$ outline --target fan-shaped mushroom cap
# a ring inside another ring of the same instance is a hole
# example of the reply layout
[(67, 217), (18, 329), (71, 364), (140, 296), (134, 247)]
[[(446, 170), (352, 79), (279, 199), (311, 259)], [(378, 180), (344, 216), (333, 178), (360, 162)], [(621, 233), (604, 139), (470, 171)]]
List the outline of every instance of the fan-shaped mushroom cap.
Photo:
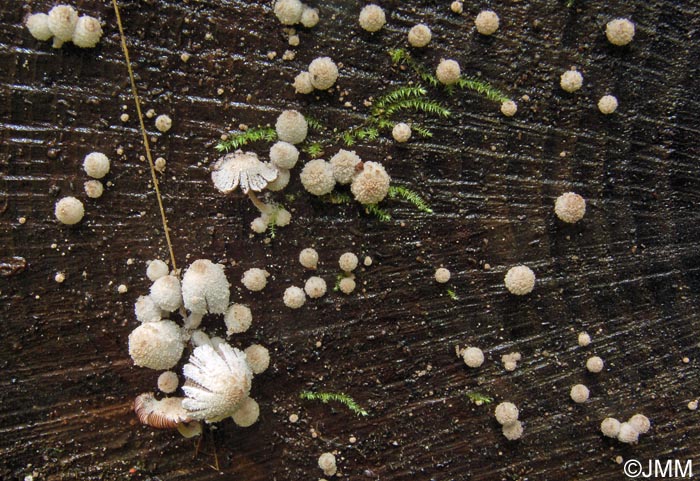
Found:
[(228, 306), (230, 294), (230, 285), (220, 264), (216, 264), (206, 259), (200, 259), (193, 262), (184, 274), (182, 282), (182, 295), (185, 308), (193, 312), (202, 313), (224, 314)]
[(213, 167), (212, 174), (212, 179), (216, 188), (223, 193), (228, 193), (234, 191), (239, 185), (242, 192), (247, 194), (249, 190), (260, 192), (266, 187), (268, 183), (276, 179), (278, 172), (273, 165), (264, 163), (260, 161), (255, 153), (239, 151), (227, 154), (217, 160)]

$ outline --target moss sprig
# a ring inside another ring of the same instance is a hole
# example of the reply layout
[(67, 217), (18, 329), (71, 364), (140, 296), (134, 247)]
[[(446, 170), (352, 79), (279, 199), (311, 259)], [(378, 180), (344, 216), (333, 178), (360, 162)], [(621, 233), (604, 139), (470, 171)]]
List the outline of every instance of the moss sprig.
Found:
[(411, 203), (420, 211), (431, 214), (433, 213), (433, 211), (424, 199), (419, 194), (404, 186), (390, 186), (388, 194), (389, 198), (394, 199), (399, 198), (407, 201)]
[(455, 301), (458, 300), (458, 297), (454, 289), (448, 288), (447, 291), (447, 293), (451, 300)]
[(386, 211), (382, 209), (376, 204), (370, 204), (365, 206), (366, 213), (374, 216), (382, 222), (389, 222), (391, 219), (391, 215)]
[(322, 197), (322, 200), (334, 204), (349, 204), (354, 202), (354, 199), (348, 194), (344, 192), (338, 192), (334, 191)]
[(300, 398), (306, 400), (315, 400), (323, 402), (324, 404), (332, 401), (341, 403), (357, 415), (368, 416), (368, 412), (357, 403), (349, 396), (343, 393), (303, 391), (300, 394)]
[(420, 77), (422, 81), (434, 87), (438, 87), (439, 83), (436, 77), (429, 72), (425, 67), (417, 62), (406, 49), (390, 49), (389, 54), (394, 65), (405, 64), (411, 68)]
[(469, 392), (465, 394), (473, 403), (477, 405), (488, 404), (492, 402), (493, 398), (478, 392)]
[(238, 149), (243, 146), (253, 142), (262, 141), (273, 141), (277, 139), (276, 129), (269, 127), (263, 127), (259, 126), (245, 131), (238, 131), (232, 132), (227, 140), (219, 142), (215, 147), (218, 152), (227, 152)]
[(510, 100), (505, 94), (485, 81), (469, 77), (461, 77), (456, 84), (459, 88), (471, 90), (476, 92), (484, 96), (490, 100), (501, 103)]

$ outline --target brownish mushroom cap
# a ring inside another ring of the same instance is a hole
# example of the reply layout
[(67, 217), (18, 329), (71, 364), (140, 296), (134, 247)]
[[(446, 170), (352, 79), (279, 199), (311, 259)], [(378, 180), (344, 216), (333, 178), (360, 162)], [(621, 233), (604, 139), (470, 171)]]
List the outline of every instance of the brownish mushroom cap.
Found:
[(159, 429), (168, 429), (177, 428), (180, 424), (192, 422), (192, 418), (190, 417), (182, 406), (182, 397), (170, 397), (159, 400), (155, 399), (154, 394), (151, 392), (138, 395), (134, 402), (134, 410), (141, 423)]

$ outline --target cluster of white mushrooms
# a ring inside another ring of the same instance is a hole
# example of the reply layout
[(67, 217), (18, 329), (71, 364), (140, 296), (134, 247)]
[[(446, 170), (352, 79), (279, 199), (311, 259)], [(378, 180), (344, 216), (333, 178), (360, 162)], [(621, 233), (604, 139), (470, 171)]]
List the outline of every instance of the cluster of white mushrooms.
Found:
[[(104, 191), (104, 187), (100, 179), (104, 178), (109, 172), (110, 168), (110, 162), (108, 157), (104, 154), (100, 152), (93, 152), (86, 155), (83, 162), (83, 168), (86, 174), (94, 180), (89, 180), (84, 183), (84, 191), (89, 198), (96, 199), (102, 196)], [(68, 225), (74, 225), (78, 223), (83, 219), (85, 212), (84, 204), (78, 199), (72, 196), (68, 196), (62, 198), (56, 202), (54, 212), (56, 219), (63, 224)]]
[(57, 5), (52, 8), (48, 14), (40, 13), (30, 15), (25, 19), (25, 23), (31, 35), (36, 39), (42, 41), (49, 41), (53, 36), (53, 48), (61, 48), (64, 43), (71, 41), (80, 48), (92, 48), (96, 46), (102, 35), (103, 31), (99, 20), (88, 15), (78, 16), (77, 11), (70, 5)]
[(289, 26), (300, 24), (307, 28), (312, 28), (318, 24), (319, 20), (319, 14), (317, 9), (310, 7), (299, 0), (277, 0), (274, 6), (274, 13), (282, 25)]
[[(166, 394), (175, 393), (179, 383), (178, 376), (172, 370), (179, 362), (188, 341), (194, 348), (182, 371), (185, 379), (182, 389), (184, 397), (166, 397), (159, 399), (152, 393), (144, 393), (136, 398), (134, 409), (142, 423), (159, 429), (176, 428), (187, 437), (199, 434), (201, 430), (200, 420), (211, 424), (232, 416), (237, 425), (244, 427), (250, 426), (258, 419), (259, 405), (249, 396), (254, 375), (264, 372), (270, 363), (269, 351), (261, 345), (253, 345), (242, 351), (230, 345), (222, 338), (209, 336), (199, 328), (205, 314), (223, 315), (229, 336), (247, 330), (253, 320), (249, 307), (239, 304), (230, 304), (230, 285), (225, 275), (223, 266), (204, 259), (193, 261), (180, 280), (163, 261), (155, 260), (149, 263), (146, 275), (153, 282), (149, 294), (138, 298), (135, 304), (135, 316), (141, 324), (129, 335), (129, 353), (135, 365), (156, 370), (165, 370), (158, 379), (158, 389)], [(169, 318), (178, 315), (183, 321), (182, 327)]]

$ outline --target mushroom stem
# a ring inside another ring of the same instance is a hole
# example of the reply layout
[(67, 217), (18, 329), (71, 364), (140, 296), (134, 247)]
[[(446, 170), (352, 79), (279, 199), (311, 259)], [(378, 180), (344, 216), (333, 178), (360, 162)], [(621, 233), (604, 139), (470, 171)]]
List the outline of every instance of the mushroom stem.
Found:
[(270, 205), (266, 204), (257, 198), (253, 190), (248, 190), (248, 196), (257, 209), (263, 214), (267, 215), (271, 214), (272, 210)]

